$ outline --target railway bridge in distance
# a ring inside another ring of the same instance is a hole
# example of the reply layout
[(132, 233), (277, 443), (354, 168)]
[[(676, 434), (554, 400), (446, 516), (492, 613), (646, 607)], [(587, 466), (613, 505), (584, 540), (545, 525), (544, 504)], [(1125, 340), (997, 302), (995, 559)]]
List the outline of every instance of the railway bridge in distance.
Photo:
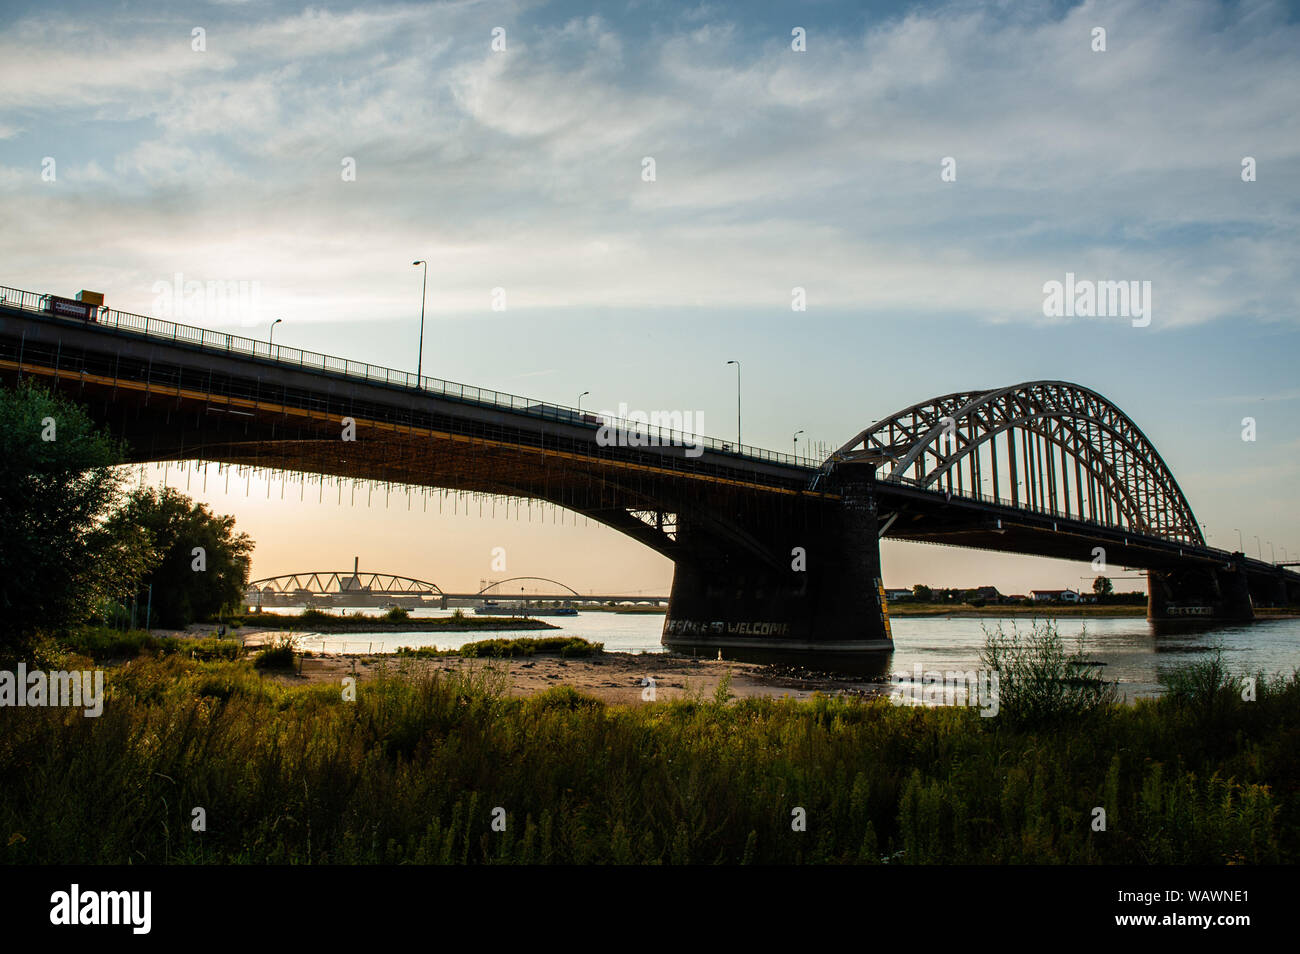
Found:
[[(246, 597), (250, 606), (296, 605), (303, 602), (327, 600), (337, 605), (354, 605), (349, 600), (359, 600), (361, 605), (381, 605), (385, 603), (434, 606), (445, 609), (452, 605), (479, 604), (500, 598), (538, 603), (559, 602), (586, 605), (621, 604), (659, 606), (668, 602), (668, 596), (640, 594), (584, 594), (558, 581), (530, 576), (488, 581), (479, 590), (472, 592), (447, 591), (435, 583), (417, 578), (379, 571), (361, 570), (357, 557), (352, 570), (312, 571), (279, 574), (248, 582)], [(544, 584), (553, 588), (516, 593), (503, 587), (527, 581)]]
[(822, 461), (607, 418), (499, 392), (98, 307), (82, 318), (51, 312), (48, 296), (0, 287), (0, 375), (6, 383), (31, 378), (75, 399), (128, 446), (132, 462), (199, 460), (536, 499), (567, 508), (624, 533), (668, 557), (676, 565), (662, 641), (670, 649), (750, 658), (812, 657), (827, 663), (891, 650), (892, 638), (880, 577), (879, 539), (889, 538), (1140, 568), (1148, 573), (1150, 619), (1248, 620), (1257, 606), (1300, 603), (1300, 573), (1207, 545), (1188, 501), (1153, 444), (1121, 409), (1087, 387), (1056, 380), (950, 393), (912, 405), (862, 431)]

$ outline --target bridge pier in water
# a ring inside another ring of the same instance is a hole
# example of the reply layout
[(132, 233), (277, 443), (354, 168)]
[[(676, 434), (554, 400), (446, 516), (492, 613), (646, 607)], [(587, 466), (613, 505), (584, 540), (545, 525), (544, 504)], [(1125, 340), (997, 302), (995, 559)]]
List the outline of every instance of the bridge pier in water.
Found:
[(880, 576), (878, 512), (874, 466), (863, 463), (838, 464), (819, 489), (840, 495), (838, 499), (800, 497), (794, 507), (778, 500), (757, 511), (721, 513), (679, 513), (677, 539), (679, 550), (662, 642), (671, 651), (758, 661), (787, 661), (826, 667), (881, 669), (893, 645)]
[(1152, 621), (1198, 619), (1218, 621), (1248, 621), (1254, 619), (1252, 595), (1241, 554), (1234, 554), (1232, 563), (1225, 567), (1202, 567), (1173, 570), (1148, 570), (1148, 619)]

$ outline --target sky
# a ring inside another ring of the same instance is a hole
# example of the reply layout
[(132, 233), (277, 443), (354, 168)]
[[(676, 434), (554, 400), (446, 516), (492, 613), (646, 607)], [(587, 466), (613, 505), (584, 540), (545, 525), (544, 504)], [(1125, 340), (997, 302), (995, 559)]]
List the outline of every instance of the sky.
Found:
[[(249, 3), (6, 3), (0, 13), (0, 285), (45, 292), (103, 291), (110, 306), (260, 338), (301, 348), (414, 371), (420, 330), (422, 259), (429, 263), (422, 368), (426, 374), (557, 403), (595, 409), (689, 410), (709, 436), (735, 436), (739, 360), (743, 442), (778, 449), (839, 446), (872, 421), (937, 394), (1045, 379), (1072, 381), (1102, 393), (1138, 423), (1171, 468), (1213, 545), (1299, 560), (1300, 294), (1296, 281), (1300, 188), (1300, 9), (1268, 2), (902, 3)], [(151, 484), (164, 479), (237, 519), (256, 541), (253, 577), (361, 565), (465, 589), (490, 576), (493, 548), (505, 547), (508, 574), (552, 577), (584, 592), (668, 592), (672, 564), (614, 532), (559, 513), (483, 516), (368, 489), (303, 487), (277, 477), (179, 473), (175, 466), (136, 475)], [(994, 584), (1005, 592), (1089, 584), (1089, 565), (889, 542), (882, 547), (886, 586)], [(1150, 282), (1150, 321), (1045, 315), (1045, 283), (1078, 280)], [(192, 282), (241, 292), (223, 300), (183, 293)]]

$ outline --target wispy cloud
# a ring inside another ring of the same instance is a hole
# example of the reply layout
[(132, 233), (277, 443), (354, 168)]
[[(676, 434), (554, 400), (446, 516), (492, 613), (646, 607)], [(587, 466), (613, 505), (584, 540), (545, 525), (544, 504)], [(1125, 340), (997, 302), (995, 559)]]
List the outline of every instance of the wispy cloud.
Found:
[[(491, 52), (490, 21), (478, 5), (410, 5), (278, 13), (251, 6), (213, 9), (203, 53), (191, 50), (192, 18), (119, 15), (99, 22), (31, 17), (11, 24), (0, 41), (0, 156), (7, 213), (22, 241), (5, 250), (10, 270), (40, 273), (59, 237), (36, 224), (54, 210), (75, 213), (84, 233), (122, 248), (118, 294), (144, 294), (140, 279), (169, 274), (178, 263), (282, 286), (288, 295), (330, 288), (332, 301), (351, 300), (401, 248), (424, 247), (443, 278), (434, 312), (481, 304), (491, 286), (510, 286), (512, 307), (671, 305), (783, 308), (798, 285), (821, 307), (944, 314), (990, 322), (1042, 323), (1042, 283), (1064, 276), (1153, 281), (1156, 330), (1223, 319), (1296, 320), (1300, 299), (1292, 274), (1298, 225), (1300, 29), (1268, 3), (1242, 8), (1234, 17), (1217, 4), (1117, 2), (1017, 11), (955, 3), (848, 28), (812, 25), (806, 54), (790, 50), (788, 31), (760, 32), (735, 10), (703, 7), (693, 19), (664, 19), (648, 35), (616, 14), (547, 21), (545, 9), (495, 6), (491, 16), (511, 24), (506, 53)], [(42, 183), (32, 155), (68, 156), (59, 184)], [(1242, 183), (1239, 162), (1248, 154), (1259, 162), (1259, 182)], [(1093, 26), (1108, 27), (1108, 51), (1090, 50)], [(957, 181), (940, 181), (940, 159), (956, 159)], [(356, 160), (356, 182), (341, 179), (344, 158)], [(642, 181), (643, 158), (655, 159), (656, 181)], [(210, 251), (236, 233), (239, 247)]]

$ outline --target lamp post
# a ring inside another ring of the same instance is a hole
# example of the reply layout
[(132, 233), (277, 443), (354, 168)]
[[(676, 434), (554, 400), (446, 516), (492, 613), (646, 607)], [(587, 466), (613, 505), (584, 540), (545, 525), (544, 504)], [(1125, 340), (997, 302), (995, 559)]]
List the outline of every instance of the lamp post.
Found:
[(1272, 563), (1276, 564), (1276, 552), (1274, 546), (1271, 541), (1268, 541), (1270, 545), (1271, 561)]
[(742, 445), (741, 438), (741, 367), (739, 361), (733, 359), (726, 362), (729, 365), (735, 365), (737, 370), (737, 453)]
[(417, 355), (417, 387), (419, 387), (422, 374), (422, 343), (425, 313), (425, 306), (427, 287), (427, 260), (417, 260), (412, 263), (413, 266), (423, 266), (422, 297), (419, 342), (419, 347)]
[(581, 402), (583, 397), (588, 395), (592, 392), (588, 391), (583, 391), (578, 396), (577, 404), (577, 408), (580, 418), (581, 416)]
[(802, 429), (797, 431), (796, 431), (792, 438), (792, 442), (794, 446), (794, 455), (797, 459), (797, 442), (799, 435), (800, 435), (806, 432)]
[(273, 338), (275, 326), (283, 321), (283, 318), (278, 318), (271, 324), (268, 340), (268, 352), (273, 354)]
[(1258, 535), (1254, 535), (1257, 542), (1257, 549), (1259, 557), (1262, 561), (1262, 547), (1260, 543), (1260, 539)]
[(1238, 552), (1244, 552), (1244, 546), (1241, 531), (1239, 528), (1232, 528), (1237, 532), (1239, 536), (1239, 545)]

